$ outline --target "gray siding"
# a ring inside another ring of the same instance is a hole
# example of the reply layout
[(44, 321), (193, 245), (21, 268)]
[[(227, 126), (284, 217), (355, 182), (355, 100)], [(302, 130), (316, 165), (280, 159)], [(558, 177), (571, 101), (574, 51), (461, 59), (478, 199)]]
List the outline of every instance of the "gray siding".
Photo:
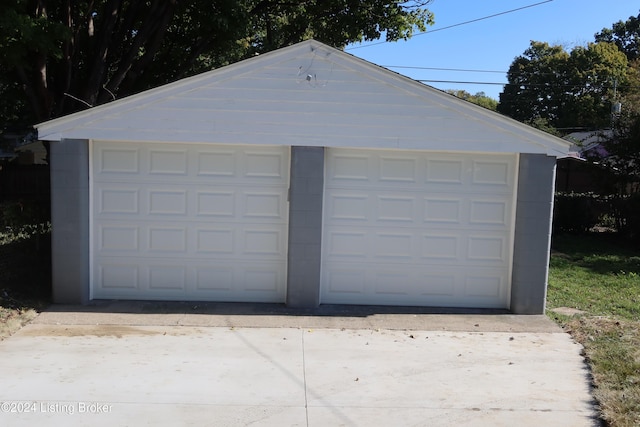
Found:
[(511, 299), (511, 312), (518, 314), (544, 314), (547, 287), (554, 189), (556, 159), (542, 154), (521, 154), (518, 181), (516, 212)]
[(291, 307), (315, 307), (319, 305), (321, 258), (322, 220), (324, 175), (324, 149), (320, 147), (301, 147), (293, 146), (291, 151), (290, 195), (289, 216), (289, 231), (287, 305)]
[(51, 181), (52, 253), (52, 287), (54, 303), (73, 304), (86, 303), (89, 299), (89, 159), (88, 141), (84, 140), (66, 140), (51, 143), (51, 157), (50, 161)]

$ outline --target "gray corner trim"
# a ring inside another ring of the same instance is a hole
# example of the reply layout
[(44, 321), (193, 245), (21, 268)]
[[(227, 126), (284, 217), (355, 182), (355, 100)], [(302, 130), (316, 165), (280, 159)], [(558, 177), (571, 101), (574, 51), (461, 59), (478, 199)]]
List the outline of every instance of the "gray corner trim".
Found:
[(71, 304), (83, 304), (89, 301), (89, 214), (89, 145), (87, 140), (76, 140), (64, 139), (58, 142), (51, 142), (50, 157), (51, 192), (52, 250), (52, 299), (54, 303)]
[(324, 185), (324, 147), (309, 147), (291, 146), (290, 194), (289, 207), (288, 270), (286, 304), (291, 307), (302, 308), (312, 308), (319, 306), (321, 261), (322, 217)]
[(513, 257), (511, 296), (511, 311), (516, 314), (543, 314), (545, 310), (551, 237), (556, 158), (540, 154), (520, 154)]

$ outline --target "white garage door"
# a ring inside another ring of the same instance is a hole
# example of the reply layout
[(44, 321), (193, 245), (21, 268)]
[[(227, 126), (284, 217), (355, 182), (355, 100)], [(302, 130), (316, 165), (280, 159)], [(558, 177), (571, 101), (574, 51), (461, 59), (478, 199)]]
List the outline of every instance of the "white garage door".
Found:
[(517, 159), (515, 155), (458, 154), (327, 149), (326, 169), (321, 297), (321, 303), (332, 303), (464, 307), (508, 308), (510, 292), (510, 271), (514, 217), (514, 199)]
[(92, 203), (91, 245), (92, 251), (92, 298), (129, 299), (236, 301), (283, 302), (285, 297), (288, 202), (289, 151), (287, 147), (261, 147), (93, 142), (92, 147)]

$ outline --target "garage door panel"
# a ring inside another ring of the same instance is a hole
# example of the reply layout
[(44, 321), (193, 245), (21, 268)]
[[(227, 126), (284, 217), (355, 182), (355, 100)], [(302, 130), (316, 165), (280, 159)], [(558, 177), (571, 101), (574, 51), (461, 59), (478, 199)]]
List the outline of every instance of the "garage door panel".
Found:
[(196, 278), (195, 285), (195, 290), (198, 292), (206, 292), (222, 294), (227, 294), (232, 291), (237, 281), (235, 277), (235, 269), (228, 265), (208, 265), (206, 266), (196, 266), (195, 269)]
[(251, 147), (187, 145), (178, 149), (162, 144), (106, 143), (96, 142), (93, 147), (93, 174), (92, 257), (93, 261), (92, 294), (93, 298), (182, 299), (203, 299), (227, 301), (283, 301), (286, 281), (287, 229), (288, 149), (284, 147)]
[(115, 262), (110, 262), (106, 261), (97, 265), (95, 269), (97, 277), (96, 278), (101, 284), (102, 290), (115, 290), (119, 293), (126, 291), (132, 291), (136, 292), (140, 289), (139, 278), (139, 265), (125, 261)]
[[(456, 288), (456, 275), (448, 271), (438, 271), (435, 268), (433, 272), (420, 274), (418, 276), (418, 289), (417, 291), (420, 296), (427, 297), (431, 301), (438, 301), (438, 298), (452, 298), (457, 295)], [(422, 286), (423, 283), (428, 284), (428, 286)]]
[(148, 149), (149, 169), (149, 175), (168, 175), (173, 176), (178, 175), (187, 176), (189, 172), (188, 169), (188, 154), (186, 149), (177, 150), (175, 149)]
[(139, 204), (140, 196), (138, 189), (123, 188), (117, 187), (107, 187), (98, 189), (96, 199), (97, 205), (95, 211), (96, 215), (104, 215), (113, 214), (130, 216), (140, 214), (140, 208)]
[(383, 182), (401, 182), (407, 184), (414, 184), (417, 180), (417, 161), (415, 158), (384, 155), (379, 156), (379, 180)]
[(254, 257), (266, 258), (271, 256), (282, 257), (285, 255), (285, 240), (282, 232), (278, 230), (273, 230), (261, 228), (254, 228), (252, 229), (247, 229), (243, 231), (243, 254), (250, 255)]
[[(212, 262), (205, 264), (201, 261), (195, 260), (180, 263), (173, 258), (150, 258), (136, 259), (135, 263), (123, 258), (114, 258), (99, 262), (94, 269), (94, 281), (102, 285), (93, 289), (93, 298), (166, 300), (170, 299), (200, 301), (239, 301), (262, 302), (281, 302), (284, 290), (286, 263), (258, 262), (241, 262), (231, 266), (229, 262)], [(242, 299), (237, 298), (240, 291)]]
[(434, 184), (436, 188), (442, 184), (453, 184), (460, 185), (464, 183), (464, 161), (459, 159), (446, 158), (442, 159), (437, 159), (436, 158), (426, 160), (425, 183)]
[(195, 233), (196, 242), (195, 251), (198, 255), (207, 256), (211, 254), (224, 255), (234, 255), (236, 252), (236, 243), (235, 230), (210, 228), (196, 228)]
[(149, 215), (187, 215), (187, 190), (185, 189), (178, 190), (160, 189), (148, 189), (148, 199), (147, 203)]
[(242, 195), (243, 200), (242, 207), (243, 207), (242, 212), (244, 217), (259, 221), (266, 219), (274, 219), (281, 220), (284, 214), (283, 209), (286, 205), (282, 202), (286, 195), (281, 192), (244, 192)]
[(120, 147), (122, 148), (107, 148), (99, 147), (97, 155), (98, 162), (94, 162), (95, 172), (96, 176), (107, 175), (138, 174), (140, 171), (139, 149)]
[(439, 233), (426, 233), (422, 235), (421, 249), (418, 253), (426, 260), (439, 260), (439, 262), (456, 262), (460, 259), (461, 245), (462, 238), (459, 234), (452, 231), (451, 234)]
[(321, 301), (329, 303), (422, 305), (474, 307), (508, 307), (508, 302), (516, 160), (514, 155), (492, 155), (414, 152), (408, 153), (330, 149), (327, 153), (321, 287)]
[(343, 193), (337, 192), (331, 195), (326, 201), (326, 205), (325, 210), (332, 221), (338, 221), (342, 220), (347, 221), (350, 223), (359, 222), (368, 222), (368, 216), (369, 196), (358, 193)]
[(195, 216), (216, 217), (223, 217), (223, 220), (235, 217), (236, 207), (236, 191), (231, 189), (220, 189), (215, 191), (209, 190), (195, 191)]
[(227, 228), (211, 227), (211, 223), (192, 223), (189, 227), (170, 222), (156, 222), (134, 226), (115, 221), (103, 221), (96, 227), (94, 247), (96, 254), (102, 257), (117, 256), (134, 256), (140, 258), (152, 258), (159, 255), (180, 257), (185, 256), (196, 259), (218, 258), (233, 261), (239, 257), (244, 257), (256, 261), (265, 260), (281, 260), (286, 257), (286, 235), (281, 228), (250, 224)]
[(194, 155), (196, 163), (196, 175), (206, 177), (215, 177), (219, 179), (226, 177), (232, 177), (236, 175), (237, 166), (235, 153), (231, 150), (221, 150), (209, 152), (210, 151), (197, 151)]
[(471, 261), (487, 263), (493, 262), (502, 264), (507, 261), (507, 243), (506, 238), (502, 236), (480, 235), (470, 235), (467, 240), (467, 259)]
[(468, 275), (460, 271), (433, 266), (426, 271), (416, 266), (405, 266), (401, 268), (396, 265), (388, 264), (379, 265), (375, 268), (356, 269), (345, 264), (344, 266), (337, 266), (327, 273), (328, 287), (330, 291), (323, 295), (323, 303), (336, 304), (404, 305), (409, 306), (426, 305), (448, 307), (471, 307), (504, 308), (501, 298), (505, 291), (506, 279), (504, 270), (483, 270), (479, 273)]
[(148, 290), (152, 291), (157, 290), (163, 291), (167, 290), (176, 291), (184, 291), (186, 288), (186, 267), (182, 265), (150, 264), (148, 268), (148, 280), (147, 282)]
[(349, 257), (362, 258), (366, 258), (368, 254), (367, 247), (369, 246), (367, 232), (363, 231), (350, 231), (347, 229), (342, 230), (337, 230), (330, 232), (324, 244), (326, 254), (331, 258)]
[(287, 215), (287, 190), (283, 188), (275, 188), (262, 191), (234, 188), (230, 186), (215, 186), (215, 189), (185, 188), (185, 185), (159, 185), (140, 184), (134, 189), (125, 187), (121, 184), (99, 183), (99, 187), (96, 191), (96, 197), (94, 214), (104, 219), (121, 217), (125, 218), (134, 215), (155, 216), (182, 221), (186, 217), (205, 217), (204, 221), (215, 221), (217, 216), (221, 222), (237, 221), (244, 222), (253, 220), (255, 222), (283, 223)]
[(511, 177), (512, 173), (509, 161), (485, 161), (473, 160), (473, 167), (472, 184), (476, 186), (481, 185), (488, 185), (509, 187), (512, 181)]
[(460, 224), (462, 221), (461, 213), (462, 215), (462, 201), (458, 199), (437, 197), (424, 197), (423, 202), (423, 212), (422, 217), (424, 222), (429, 223), (447, 223)]
[(375, 294), (383, 296), (388, 295), (405, 296), (411, 293), (412, 283), (413, 279), (409, 273), (405, 270), (399, 270), (397, 268), (384, 271), (386, 270), (382, 269), (375, 272), (374, 283), (375, 288), (374, 290)]
[(478, 197), (473, 193), (462, 193), (459, 198), (452, 198), (450, 192), (445, 196), (426, 196), (411, 193), (401, 196), (393, 192), (381, 190), (376, 195), (338, 189), (334, 189), (325, 199), (325, 215), (334, 225), (372, 226), (384, 222), (401, 227), (441, 227), (467, 227), (492, 229), (509, 228), (512, 215), (510, 199), (506, 196)]
[(466, 295), (494, 300), (499, 297), (504, 289), (504, 276), (499, 274), (492, 274), (486, 273), (484, 274), (471, 274), (466, 277), (465, 290)]
[[(336, 264), (327, 273), (329, 290), (323, 298), (324, 303), (374, 304), (379, 305), (420, 305), (420, 301), (427, 297), (455, 296), (455, 287), (456, 279), (452, 277), (452, 273), (438, 272), (436, 268), (432, 273), (426, 274), (419, 268), (409, 265), (400, 266), (386, 263), (373, 266), (357, 268), (349, 264)], [(431, 285), (427, 287), (422, 285), (428, 281)]]
[(167, 226), (162, 224), (155, 226), (150, 226), (147, 231), (147, 251), (151, 253), (170, 253), (175, 256), (184, 256), (187, 251), (187, 228), (183, 227)]
[(350, 152), (345, 150), (345, 153), (340, 155), (334, 155), (332, 161), (329, 165), (328, 174), (328, 181), (354, 182), (356, 184), (369, 181), (371, 176), (369, 170), (370, 156), (352, 151)]
[(283, 181), (286, 175), (288, 168), (288, 164), (284, 160), (282, 156), (269, 151), (259, 150), (244, 150), (244, 176), (250, 178), (260, 181)]
[(323, 285), (327, 291), (327, 297), (323, 298), (323, 303), (348, 303), (353, 298), (359, 298), (365, 291), (365, 271), (361, 269), (340, 268), (338, 265), (336, 268), (327, 269), (325, 272), (325, 282)]
[(102, 253), (110, 253), (122, 254), (127, 252), (132, 253), (137, 253), (140, 249), (139, 227), (135, 226), (124, 225), (120, 223), (101, 223), (97, 229), (98, 231), (95, 236), (98, 250)]
[(357, 258), (364, 262), (374, 263), (388, 257), (399, 263), (407, 262), (424, 263), (441, 263), (465, 265), (503, 265), (509, 256), (508, 238), (501, 232), (485, 232), (479, 233), (472, 229), (439, 229), (429, 232), (407, 228), (396, 228), (398, 232), (382, 232), (370, 227), (354, 227), (342, 226), (332, 228), (325, 236), (324, 258), (329, 261), (339, 261), (342, 257)]
[(417, 216), (416, 208), (417, 200), (417, 196), (406, 196), (402, 197), (398, 196), (381, 195), (377, 197), (376, 221), (396, 221), (404, 223), (411, 223), (415, 221)]
[(158, 182), (158, 178), (165, 175), (171, 179), (171, 183), (190, 183), (197, 185), (210, 178), (217, 183), (250, 186), (254, 184), (269, 186), (279, 186), (288, 184), (288, 147), (267, 147), (256, 149), (246, 146), (214, 146), (185, 144), (185, 148), (177, 149), (165, 144), (146, 144), (120, 143), (118, 148), (113, 142), (109, 144), (97, 142), (94, 146), (93, 180), (99, 181), (103, 179), (126, 182), (130, 180), (130, 175), (138, 175), (137, 181), (141, 183), (150, 182)]
[(470, 200), (469, 215), (469, 223), (476, 225), (508, 227), (508, 222), (511, 216), (509, 201), (505, 198), (501, 199), (474, 199)]
[(372, 243), (377, 249), (374, 254), (374, 257), (384, 259), (392, 258), (398, 261), (405, 260), (409, 260), (415, 257), (415, 248), (413, 243), (414, 235), (401, 232), (376, 232), (373, 237)]

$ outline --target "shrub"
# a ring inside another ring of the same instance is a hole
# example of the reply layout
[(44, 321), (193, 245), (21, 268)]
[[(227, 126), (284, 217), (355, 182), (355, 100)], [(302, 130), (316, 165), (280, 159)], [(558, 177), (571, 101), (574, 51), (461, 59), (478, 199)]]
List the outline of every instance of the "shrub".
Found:
[(3, 231), (8, 230), (12, 232), (17, 232), (26, 226), (30, 226), (36, 224), (43, 224), (50, 221), (50, 212), (49, 203), (41, 202), (33, 200), (20, 200), (16, 201), (6, 202), (0, 205), (0, 221)]
[(554, 215), (553, 228), (554, 234), (559, 233), (571, 233), (578, 234), (585, 233), (597, 225), (600, 217), (603, 213), (603, 202), (601, 197), (592, 193), (556, 193), (554, 205)]
[(636, 242), (640, 242), (640, 193), (635, 193), (629, 196), (619, 197), (614, 198), (611, 203), (612, 209), (618, 217), (617, 222), (619, 223), (618, 230), (628, 238)]

